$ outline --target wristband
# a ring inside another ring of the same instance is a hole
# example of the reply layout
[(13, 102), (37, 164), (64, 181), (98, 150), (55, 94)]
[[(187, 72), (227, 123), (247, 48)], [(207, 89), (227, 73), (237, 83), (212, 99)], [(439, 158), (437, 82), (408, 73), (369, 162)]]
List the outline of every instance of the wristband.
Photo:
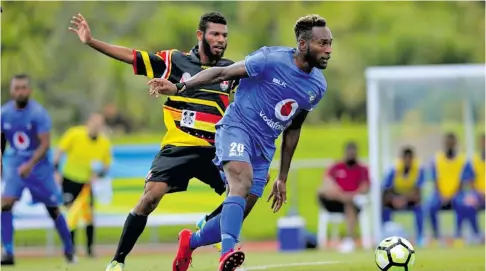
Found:
[(59, 164), (57, 163), (55, 165), (54, 163), (54, 168), (57, 172), (59, 169)]
[(178, 94), (186, 88), (186, 83), (184, 82), (182, 83), (177, 83), (175, 84), (177, 89), (176, 94)]

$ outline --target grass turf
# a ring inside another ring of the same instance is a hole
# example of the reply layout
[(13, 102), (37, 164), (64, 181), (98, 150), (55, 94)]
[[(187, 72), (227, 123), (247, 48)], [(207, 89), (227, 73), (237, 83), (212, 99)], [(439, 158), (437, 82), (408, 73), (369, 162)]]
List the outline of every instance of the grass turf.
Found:
[[(323, 270), (344, 271), (379, 271), (374, 262), (374, 255), (372, 251), (361, 251), (350, 254), (340, 254), (328, 251), (310, 251), (299, 253), (281, 253), (271, 252), (265, 253), (249, 252), (244, 266), (245, 270), (268, 270), (291, 271), (319, 271)], [(421, 249), (417, 251), (415, 264), (412, 270), (417, 271), (445, 270), (478, 271), (485, 270), (484, 247), (477, 246), (460, 249), (446, 249), (442, 248), (430, 249)], [(110, 259), (106, 258), (87, 259), (81, 258), (79, 264), (70, 266), (64, 264), (63, 259), (59, 258), (19, 258), (17, 266), (13, 267), (2, 267), (2, 270), (29, 271), (55, 271), (59, 270), (68, 271), (103, 270)], [(125, 271), (143, 271), (170, 270), (171, 268), (173, 254), (155, 255), (136, 256), (129, 257)], [(217, 261), (220, 257), (215, 253), (195, 253), (193, 260), (193, 268), (188, 270), (207, 271), (217, 270)]]

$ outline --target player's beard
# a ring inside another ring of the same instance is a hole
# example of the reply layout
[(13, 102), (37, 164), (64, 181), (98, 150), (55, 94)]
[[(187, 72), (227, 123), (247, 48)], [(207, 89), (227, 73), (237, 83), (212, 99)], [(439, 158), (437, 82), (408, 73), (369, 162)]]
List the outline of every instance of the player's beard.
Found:
[(25, 108), (27, 105), (29, 101), (29, 99), (27, 98), (18, 100), (15, 101), (16, 103), (17, 108)]
[(318, 60), (317, 54), (312, 53), (310, 49), (310, 46), (307, 46), (306, 54), (305, 55), (305, 59), (308, 64), (309, 62), (310, 67), (316, 67), (320, 69), (323, 69), (327, 67), (321, 65)]
[(211, 47), (209, 43), (205, 37), (205, 33), (203, 36), (202, 43), (203, 50), (205, 54), (211, 62), (216, 62), (220, 60), (223, 56), (225, 51), (223, 50), (221, 54), (222, 55), (216, 55), (211, 52)]

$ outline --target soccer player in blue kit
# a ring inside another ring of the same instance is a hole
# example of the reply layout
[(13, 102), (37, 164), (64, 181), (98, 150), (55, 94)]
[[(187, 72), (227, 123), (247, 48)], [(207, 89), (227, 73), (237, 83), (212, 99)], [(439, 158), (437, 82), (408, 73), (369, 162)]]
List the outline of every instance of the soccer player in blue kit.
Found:
[(243, 263), (245, 256), (241, 250), (233, 250), (240, 234), (245, 206), (245, 197), (250, 193), (261, 197), (268, 171), (276, 149), (275, 142), (279, 135), (283, 132), (282, 150), (279, 175), (275, 181), (269, 199), (273, 198), (272, 207), (275, 213), (286, 200), (286, 183), (292, 157), (298, 143), (301, 127), (307, 115), (320, 101), (327, 89), (327, 84), (321, 70), (326, 68), (331, 53), (332, 35), (324, 19), (317, 15), (308, 15), (297, 20), (294, 30), (298, 48), (276, 47), (263, 47), (247, 56), (244, 60), (227, 67), (215, 67), (201, 72), (183, 83), (174, 84), (164, 79), (153, 79), (149, 82), (151, 95), (176, 95), (185, 90), (201, 86), (216, 84), (222, 81), (241, 78), (240, 84), (233, 103), (229, 106), (223, 118), (216, 126), (216, 157), (213, 162), (224, 171), (229, 187), (229, 193), (223, 204), (222, 213), (207, 222), (203, 229), (193, 233), (189, 230), (183, 230), (179, 235), (179, 248), (173, 266), (173, 271), (186, 271), (192, 259), (192, 253), (196, 248), (222, 241), (222, 246), (219, 271), (233, 271)]
[(25, 75), (15, 75), (10, 82), (10, 91), (13, 99), (1, 107), (1, 151), (3, 156), (7, 141), (13, 150), (13, 154), (4, 169), (2, 161), (2, 172), (5, 185), (2, 192), (1, 205), (1, 236), (4, 249), (1, 265), (14, 265), (13, 236), (14, 231), (12, 209), (14, 204), (21, 196), (24, 188), (28, 188), (35, 202), (41, 202), (45, 205), (50, 216), (53, 220), (64, 246), (64, 252), (66, 259), (70, 263), (74, 262), (73, 247), (69, 230), (64, 217), (58, 207), (62, 199), (60, 190), (57, 186), (54, 179), (54, 165), (47, 159), (47, 154), (50, 144), (51, 119), (47, 111), (38, 103), (30, 99), (31, 90), (29, 77)]

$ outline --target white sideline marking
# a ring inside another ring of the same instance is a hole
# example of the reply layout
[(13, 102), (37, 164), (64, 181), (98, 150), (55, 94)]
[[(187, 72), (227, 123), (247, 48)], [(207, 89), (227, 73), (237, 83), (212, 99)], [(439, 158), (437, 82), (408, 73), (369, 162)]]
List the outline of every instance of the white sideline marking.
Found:
[(244, 268), (244, 267), (236, 269), (238, 271), (243, 271), (260, 270), (264, 270), (268, 269), (286, 267), (307, 266), (327, 265), (332, 264), (341, 263), (337, 261), (321, 261), (319, 262), (308, 262), (296, 263), (278, 264), (270, 265), (258, 266), (248, 267)]

